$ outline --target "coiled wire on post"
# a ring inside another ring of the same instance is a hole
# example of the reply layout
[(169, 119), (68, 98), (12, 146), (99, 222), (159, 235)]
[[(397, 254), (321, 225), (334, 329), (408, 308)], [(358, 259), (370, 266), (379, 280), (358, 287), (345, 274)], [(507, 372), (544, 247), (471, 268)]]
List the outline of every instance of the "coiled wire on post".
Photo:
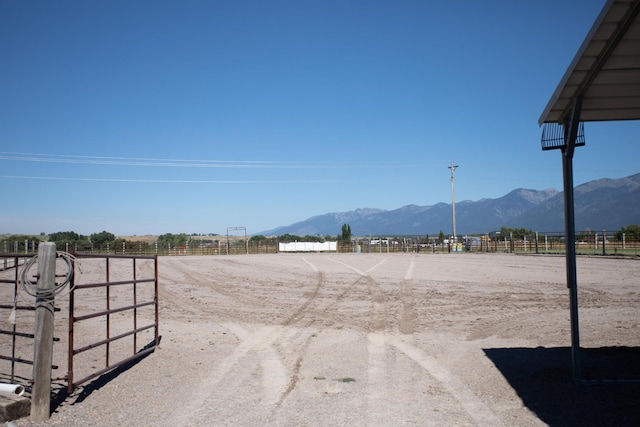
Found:
[[(56, 260), (61, 259), (66, 263), (68, 271), (62, 282), (56, 282), (52, 288), (48, 289), (38, 289), (37, 284), (37, 280), (33, 281), (28, 278), (27, 274), (33, 265), (37, 263), (38, 256), (34, 254), (24, 265), (18, 279), (19, 285), (19, 289), (23, 292), (33, 297), (45, 300), (52, 300), (64, 290), (67, 285), (71, 282), (74, 277), (74, 267), (77, 263), (76, 257), (67, 252), (56, 251)], [(71, 292), (73, 288), (69, 287), (66, 292)], [(78, 274), (74, 283), (80, 279)], [(78, 272), (81, 273), (81, 271), (78, 264)]]

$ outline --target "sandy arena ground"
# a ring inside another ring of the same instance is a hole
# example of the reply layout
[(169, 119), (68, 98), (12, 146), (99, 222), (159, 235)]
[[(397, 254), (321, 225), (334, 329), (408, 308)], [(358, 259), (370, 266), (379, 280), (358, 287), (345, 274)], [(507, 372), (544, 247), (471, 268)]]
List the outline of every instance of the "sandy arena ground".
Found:
[[(88, 383), (57, 404), (49, 422), (39, 425), (156, 426), (338, 426), (463, 425), (494, 426), (581, 425), (640, 425), (640, 383), (579, 385), (571, 381), (569, 304), (564, 257), (491, 254), (279, 254), (251, 256), (163, 257), (159, 259), (161, 347), (131, 367)], [(640, 378), (640, 260), (592, 257), (578, 259), (578, 271), (583, 374), (590, 378)], [(99, 281), (100, 266), (86, 259), (81, 282)], [(25, 419), (16, 422), (17, 426), (35, 425)]]

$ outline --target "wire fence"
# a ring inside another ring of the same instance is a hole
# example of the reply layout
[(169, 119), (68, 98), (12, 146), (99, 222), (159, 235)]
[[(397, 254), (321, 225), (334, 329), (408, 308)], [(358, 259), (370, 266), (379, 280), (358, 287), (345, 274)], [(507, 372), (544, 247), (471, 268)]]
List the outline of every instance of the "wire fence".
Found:
[[(465, 243), (465, 250), (472, 251), (545, 254), (564, 254), (566, 250), (565, 233), (556, 233), (537, 233), (531, 236), (515, 238), (511, 236), (481, 236), (468, 239)], [(610, 256), (617, 255), (640, 256), (640, 239), (627, 239), (625, 235), (618, 236), (619, 233), (609, 233), (605, 231), (598, 233), (585, 231), (577, 233), (575, 245), (577, 255), (597, 255)]]
[[(490, 252), (540, 254), (563, 254), (565, 250), (565, 238), (563, 232), (550, 232), (521, 237), (502, 235), (492, 235), (458, 236), (456, 240), (450, 238), (442, 240), (426, 237), (380, 237), (354, 238), (349, 241), (337, 241), (337, 253), (440, 253), (463, 252)], [(80, 254), (184, 256), (209, 255), (275, 254), (279, 252), (279, 239), (254, 240), (248, 239), (212, 240), (200, 240), (194, 239), (183, 245), (172, 245), (167, 243), (126, 241), (116, 244), (93, 245), (89, 243), (59, 245), (60, 249), (72, 253)], [(584, 231), (576, 233), (576, 251), (577, 255), (630, 256), (640, 256), (640, 239), (629, 239), (617, 232), (597, 232)], [(40, 240), (5, 240), (0, 243), (0, 254), (36, 254)]]

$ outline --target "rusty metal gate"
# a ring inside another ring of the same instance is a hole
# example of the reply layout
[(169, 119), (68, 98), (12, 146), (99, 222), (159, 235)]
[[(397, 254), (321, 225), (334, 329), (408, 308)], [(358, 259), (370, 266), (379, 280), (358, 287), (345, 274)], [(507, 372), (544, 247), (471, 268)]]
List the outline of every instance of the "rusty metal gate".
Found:
[[(104, 255), (78, 255), (77, 259), (83, 264), (93, 261), (103, 264), (104, 281), (89, 283), (74, 283), (69, 302), (69, 324), (67, 388), (69, 392), (79, 385), (113, 369), (121, 366), (154, 351), (159, 342), (158, 323), (158, 267), (157, 256)], [(101, 350), (90, 357), (97, 363), (82, 364), (90, 367), (88, 372), (76, 367), (77, 359), (96, 350)], [(91, 336), (95, 330), (95, 321), (103, 327), (104, 336), (96, 342)], [(140, 261), (145, 261), (152, 264), (147, 270), (147, 274), (141, 276)], [(94, 323), (87, 329), (88, 333), (78, 333), (84, 325)], [(97, 366), (101, 359), (105, 360), (103, 366), (94, 371), (92, 366)], [(76, 372), (82, 375), (80, 379), (76, 380)], [(100, 303), (105, 304), (100, 310)]]
[[(132, 362), (154, 351), (159, 342), (158, 293), (158, 256), (112, 255), (77, 255), (73, 265), (74, 273), (69, 292), (56, 299), (55, 331), (67, 330), (67, 334), (54, 337), (55, 344), (53, 369), (57, 369), (67, 358), (67, 373), (51, 380), (65, 382), (68, 393), (82, 384), (107, 372)], [(34, 301), (20, 301), (18, 282), (19, 270), (32, 255), (12, 254), (0, 254), (0, 313), (3, 317), (0, 327), (0, 367), (0, 378), (12, 382), (24, 382), (28, 391), (32, 382), (32, 369), (34, 318)], [(8, 319), (12, 311), (13, 325), (6, 327), (5, 314)], [(64, 310), (59, 308), (68, 304), (68, 319)]]
[[(12, 254), (0, 254), (0, 382), (15, 383), (22, 383), (28, 390), (32, 382), (34, 331), (35, 301), (25, 301), (19, 297), (19, 290), (18, 285), (20, 272), (23, 267), (35, 254), (22, 254), (14, 253)], [(54, 361), (52, 367), (54, 371), (60, 368)], [(53, 342), (60, 342), (59, 336), (53, 336)], [(53, 307), (56, 314), (61, 311), (59, 307)]]

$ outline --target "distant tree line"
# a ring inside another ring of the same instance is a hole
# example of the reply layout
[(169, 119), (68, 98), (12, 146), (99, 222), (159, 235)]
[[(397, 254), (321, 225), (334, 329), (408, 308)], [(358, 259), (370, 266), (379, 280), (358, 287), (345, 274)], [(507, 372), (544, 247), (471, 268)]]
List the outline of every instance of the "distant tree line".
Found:
[[(250, 238), (248, 242), (275, 242), (275, 241), (284, 243), (299, 242), (318, 242), (323, 243), (327, 241), (327, 239), (333, 239), (333, 236), (319, 235), (306, 235), (302, 236), (293, 234), (285, 233), (287, 234), (280, 235), (276, 237), (267, 237), (263, 235), (255, 235)], [(339, 241), (351, 241), (351, 229), (349, 224), (343, 224), (341, 234), (335, 238)]]
[[(12, 251), (16, 249), (20, 251), (24, 251), (25, 241), (30, 247), (35, 242), (51, 241), (55, 243), (58, 248), (63, 249), (68, 245), (79, 250), (85, 250), (93, 248), (104, 248), (108, 246), (115, 248), (121, 247), (124, 243), (128, 244), (137, 243), (148, 246), (149, 242), (140, 242), (118, 238), (112, 232), (104, 231), (87, 236), (71, 231), (59, 231), (47, 235), (43, 232), (38, 235), (18, 234), (0, 236), (0, 240), (12, 243), (10, 248), (5, 242), (5, 250)], [(343, 224), (341, 231), (337, 236), (315, 235), (306, 235), (302, 236), (288, 233), (278, 236), (253, 235), (249, 238), (249, 242), (281, 242), (285, 243), (296, 242), (323, 242), (333, 239), (345, 242), (351, 241), (352, 237), (350, 224)], [(182, 233), (178, 234), (166, 233), (158, 237), (157, 245), (163, 247), (182, 247), (190, 245), (210, 244), (217, 240), (209, 238), (202, 238), (203, 235)], [(632, 224), (622, 228), (613, 234), (613, 238), (621, 242), (623, 235), (627, 241), (640, 241), (640, 225)], [(523, 228), (516, 228), (502, 227), (500, 231), (501, 235), (506, 237), (511, 236), (515, 239), (520, 240), (524, 239), (531, 240), (535, 237), (535, 231)], [(581, 231), (576, 234), (578, 239), (587, 239), (592, 237), (594, 233)], [(441, 229), (434, 242), (441, 244), (447, 238)], [(214, 237), (220, 235), (210, 233), (206, 237)], [(425, 241), (429, 241), (428, 234)]]
[(526, 238), (529, 239), (535, 238), (535, 231), (523, 228), (516, 228), (502, 227), (500, 231), (501, 236), (505, 236), (512, 237), (517, 240), (521, 240)]
[(174, 247), (179, 246), (185, 246), (189, 240), (189, 236), (184, 233), (177, 234), (168, 233), (160, 235), (157, 240), (158, 245), (170, 245)]
[(630, 225), (626, 227), (623, 227), (620, 231), (616, 232), (615, 237), (617, 240), (621, 240), (624, 233), (625, 239), (629, 240), (634, 241), (640, 240), (640, 225)]
[(327, 236), (321, 235), (309, 235), (301, 236), (287, 233), (276, 237), (267, 237), (263, 235), (255, 235), (250, 238), (248, 242), (280, 242), (284, 243), (297, 242), (318, 242), (322, 243), (326, 241)]

